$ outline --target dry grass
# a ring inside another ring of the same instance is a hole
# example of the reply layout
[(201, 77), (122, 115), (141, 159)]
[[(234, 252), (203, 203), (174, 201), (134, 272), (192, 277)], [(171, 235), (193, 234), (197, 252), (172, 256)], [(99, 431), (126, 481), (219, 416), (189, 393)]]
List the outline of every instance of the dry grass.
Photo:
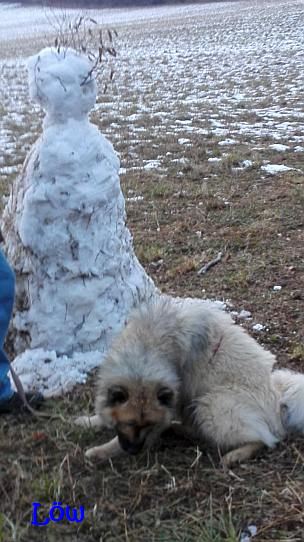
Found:
[[(0, 539), (31, 542), (52, 541), (56, 539), (73, 541), (192, 542), (238, 541), (241, 530), (253, 522), (258, 528), (257, 541), (303, 541), (303, 468), (304, 446), (303, 439), (281, 444), (277, 449), (229, 472), (221, 470), (217, 453), (203, 446), (201, 454), (195, 445), (166, 437), (158, 449), (138, 458), (116, 459), (113, 464), (94, 466), (85, 460), (83, 450), (98, 440), (94, 434), (80, 431), (70, 425), (70, 418), (93, 407), (93, 386), (88, 384), (62, 399), (50, 402), (47, 406), (52, 413), (60, 413), (64, 420), (43, 421), (26, 418), (3, 418), (0, 423), (1, 439), (1, 490), (2, 496)], [(159, 287), (164, 291), (179, 295), (229, 299), (236, 309), (251, 310), (255, 321), (267, 324), (267, 331), (256, 337), (277, 354), (281, 363), (301, 369), (303, 358), (303, 300), (301, 286), (304, 277), (303, 260), (302, 195), (303, 177), (294, 174), (262, 179), (254, 168), (235, 173), (231, 169), (217, 170), (217, 178), (211, 176), (216, 167), (200, 159), (216, 145), (214, 138), (203, 142), (193, 138), (184, 155), (187, 161), (182, 181), (178, 175), (180, 164), (174, 164), (169, 158), (164, 167), (169, 174), (160, 177), (158, 173), (143, 170), (125, 175), (121, 181), (126, 195), (141, 194), (145, 199), (141, 201), (127, 201), (128, 221), (140, 259)], [(51, 524), (46, 528), (30, 527), (31, 502), (43, 502), (45, 511), (55, 500), (75, 506), (85, 505), (86, 517), (82, 525)], [(219, 250), (225, 251), (225, 258), (204, 276), (197, 276), (198, 269), (215, 256)], [(204, 169), (210, 180), (203, 182), (197, 178), (197, 167)], [(150, 149), (141, 148), (142, 160), (150, 158)], [(158, 154), (167, 148), (166, 138), (158, 144)], [(272, 291), (275, 284), (283, 286), (280, 292)], [(101, 433), (100, 440), (105, 440), (109, 434)], [(239, 156), (237, 147), (233, 156)], [(121, 153), (126, 148), (122, 142)], [(239, 157), (244, 157), (240, 148)]]

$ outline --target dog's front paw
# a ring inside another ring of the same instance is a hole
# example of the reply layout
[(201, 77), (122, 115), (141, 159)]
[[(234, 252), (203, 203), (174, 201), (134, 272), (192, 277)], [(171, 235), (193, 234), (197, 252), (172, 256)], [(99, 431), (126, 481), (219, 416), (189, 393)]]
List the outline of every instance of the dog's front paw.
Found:
[(237, 463), (240, 463), (249, 459), (255, 456), (260, 449), (265, 445), (259, 441), (255, 442), (249, 443), (238, 448), (234, 449), (227, 453), (223, 456), (221, 461), (223, 466), (228, 468), (232, 466)]
[(92, 416), (81, 416), (75, 419), (74, 420), (74, 424), (80, 427), (87, 428), (85, 429), (93, 428), (97, 429), (103, 426), (102, 422), (99, 416), (98, 415), (94, 415)]
[(121, 448), (117, 437), (114, 437), (112, 440), (102, 445), (91, 448), (86, 451), (85, 456), (88, 459), (96, 459), (100, 461), (104, 462), (112, 458), (122, 454), (123, 452), (122, 448)]
[(221, 463), (224, 468), (229, 468), (234, 465), (241, 462), (243, 458), (242, 459), (242, 455), (239, 450), (233, 450), (233, 451), (226, 453), (221, 459)]
[(89, 448), (85, 453), (85, 457), (90, 460), (98, 460), (104, 462), (108, 460), (111, 457), (108, 451), (102, 446), (97, 446), (95, 447)]
[(78, 426), (86, 428), (89, 427), (89, 423), (90, 417), (88, 416), (82, 416), (75, 418), (73, 421), (74, 424)]

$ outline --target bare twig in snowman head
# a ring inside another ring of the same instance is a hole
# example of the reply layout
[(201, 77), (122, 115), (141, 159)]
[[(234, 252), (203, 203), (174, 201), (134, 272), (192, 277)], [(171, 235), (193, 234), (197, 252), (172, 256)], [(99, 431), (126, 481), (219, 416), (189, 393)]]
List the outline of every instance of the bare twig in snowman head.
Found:
[(102, 76), (105, 93), (109, 82), (113, 80), (114, 74), (114, 66), (113, 61), (117, 55), (116, 47), (114, 42), (118, 35), (116, 30), (109, 28), (103, 29), (99, 23), (93, 18), (83, 13), (79, 14), (74, 17), (69, 13), (65, 11), (54, 11), (48, 16), (48, 21), (54, 29), (56, 36), (54, 42), (54, 46), (58, 53), (64, 56), (69, 49), (72, 49), (80, 54), (87, 56), (88, 60), (90, 61), (91, 67), (82, 84), (85, 85), (93, 78), (99, 80)]
[(50, 123), (66, 122), (67, 120), (72, 118), (78, 120), (86, 118), (89, 112), (94, 106), (96, 99), (96, 83), (94, 69), (94, 63), (89, 60), (87, 56), (69, 48), (65, 51), (53, 47), (43, 49), (39, 54), (30, 58), (28, 62), (30, 94), (33, 99), (39, 103), (47, 113), (45, 122)]

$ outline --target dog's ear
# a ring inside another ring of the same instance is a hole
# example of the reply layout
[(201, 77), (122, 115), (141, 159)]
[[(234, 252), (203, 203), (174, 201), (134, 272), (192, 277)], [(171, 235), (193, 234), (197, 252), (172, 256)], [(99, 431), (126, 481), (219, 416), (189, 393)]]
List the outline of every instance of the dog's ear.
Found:
[(109, 406), (113, 406), (117, 404), (121, 404), (125, 403), (128, 399), (129, 395), (127, 389), (122, 386), (116, 385), (111, 387), (110, 387), (107, 392), (107, 405)]
[(163, 387), (158, 390), (157, 394), (157, 398), (161, 405), (165, 406), (170, 407), (173, 405), (174, 396), (174, 392), (169, 388), (167, 387)]

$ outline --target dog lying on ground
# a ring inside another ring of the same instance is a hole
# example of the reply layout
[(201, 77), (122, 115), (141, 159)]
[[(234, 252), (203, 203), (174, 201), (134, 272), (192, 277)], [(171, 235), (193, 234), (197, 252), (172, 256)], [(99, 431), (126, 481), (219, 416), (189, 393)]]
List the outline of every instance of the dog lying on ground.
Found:
[(150, 447), (167, 428), (176, 420), (180, 421), (179, 428), (184, 427), (188, 434), (192, 432), (195, 437), (212, 444), (220, 450), (223, 464), (228, 466), (252, 457), (263, 445), (272, 448), (290, 432), (294, 430), (304, 432), (304, 375), (285, 370), (273, 370), (275, 357), (261, 346), (239, 326), (235, 324), (229, 315), (204, 303), (178, 302), (161, 298), (149, 305), (140, 308), (134, 312), (125, 328), (115, 341), (100, 368), (95, 416), (78, 418), (77, 424), (87, 427), (113, 427), (118, 435), (108, 443), (88, 449), (86, 457), (105, 460), (123, 452), (135, 454), (145, 447)]

